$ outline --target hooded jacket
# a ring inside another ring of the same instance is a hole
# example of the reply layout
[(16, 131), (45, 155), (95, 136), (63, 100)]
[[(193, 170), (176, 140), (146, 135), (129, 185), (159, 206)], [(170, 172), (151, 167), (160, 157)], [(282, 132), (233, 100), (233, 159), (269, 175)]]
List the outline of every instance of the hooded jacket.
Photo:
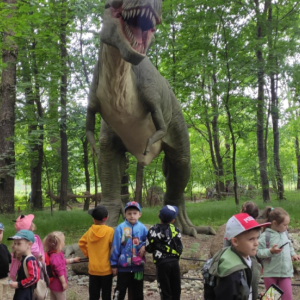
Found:
[[(293, 266), (291, 257), (296, 254), (286, 232), (279, 232), (275, 231), (270, 228), (267, 228), (265, 232), (261, 235), (259, 239), (259, 244), (257, 252), (257, 257), (262, 259), (263, 265), (263, 277), (293, 277)], [(275, 243), (279, 247), (287, 242), (289, 243), (283, 247), (282, 252), (277, 254), (273, 254), (269, 251)], [(265, 233), (266, 231), (270, 231), (270, 237), (269, 248), (266, 247), (266, 240)]]
[(162, 263), (179, 260), (181, 253), (182, 255), (183, 247), (181, 240), (181, 234), (178, 228), (177, 228), (172, 224), (156, 224), (150, 228), (147, 236), (146, 247), (146, 251), (153, 254), (153, 261), (156, 265), (160, 265)]
[(260, 275), (260, 266), (255, 258), (251, 257), (252, 262), (252, 266), (250, 269), (244, 260), (235, 250), (233, 246), (228, 248), (222, 249), (214, 255), (212, 264), (209, 273), (217, 278), (218, 278), (217, 284), (214, 290), (215, 294), (216, 300), (249, 300), (250, 285), (252, 288), (252, 299), (254, 300), (258, 299), (258, 286)]
[(144, 271), (145, 257), (139, 257), (139, 251), (141, 247), (145, 245), (147, 234), (148, 233), (147, 229), (143, 224), (138, 221), (133, 225), (126, 220), (123, 223), (119, 224), (115, 230), (113, 241), (111, 259), (110, 257), (111, 267), (114, 268), (118, 268), (118, 272), (139, 272)]
[(103, 276), (112, 274), (109, 260), (110, 254), (113, 238), (114, 232), (113, 228), (106, 225), (92, 225), (87, 232), (83, 235), (79, 241), (79, 246), (84, 255), (89, 258), (89, 275)]

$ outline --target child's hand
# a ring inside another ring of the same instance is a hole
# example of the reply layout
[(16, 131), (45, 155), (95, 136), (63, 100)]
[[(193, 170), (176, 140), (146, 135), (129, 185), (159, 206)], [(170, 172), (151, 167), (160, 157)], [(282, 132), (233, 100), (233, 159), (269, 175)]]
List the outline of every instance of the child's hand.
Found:
[(68, 284), (66, 283), (64, 283), (62, 284), (63, 290), (64, 291), (68, 288)]
[(118, 269), (117, 268), (113, 268), (112, 271), (112, 275), (115, 276), (117, 275), (118, 271)]
[(281, 252), (283, 249), (281, 249), (277, 247), (278, 245), (279, 244), (275, 244), (271, 247), (273, 248), (270, 248), (270, 252), (273, 254), (277, 254)]
[(38, 257), (38, 261), (42, 262), (43, 260), (43, 255), (40, 254)]
[(142, 246), (139, 251), (139, 255), (140, 257), (144, 257), (145, 253), (145, 246)]
[(18, 287), (18, 282), (14, 281), (10, 283), (9, 284), (10, 288), (17, 289)]
[(300, 260), (300, 255), (295, 255), (293, 256), (292, 257), (292, 261)]
[(74, 259), (73, 257), (73, 262), (80, 262), (81, 257), (80, 259), (80, 257), (75, 257)]

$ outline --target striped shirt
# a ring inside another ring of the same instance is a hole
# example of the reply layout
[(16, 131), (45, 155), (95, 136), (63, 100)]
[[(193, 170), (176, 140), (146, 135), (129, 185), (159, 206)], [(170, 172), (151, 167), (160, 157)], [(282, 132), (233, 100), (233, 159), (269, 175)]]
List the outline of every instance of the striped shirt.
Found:
[(38, 263), (35, 257), (31, 256), (27, 258), (26, 263), (28, 271), (29, 276), (27, 278), (23, 267), (23, 263), (26, 256), (23, 256), (18, 270), (17, 273), (16, 279), (18, 283), (18, 287), (15, 292), (14, 298), (12, 299), (17, 300), (31, 300), (32, 296), (32, 286), (37, 283), (40, 277), (40, 270), (38, 266)]

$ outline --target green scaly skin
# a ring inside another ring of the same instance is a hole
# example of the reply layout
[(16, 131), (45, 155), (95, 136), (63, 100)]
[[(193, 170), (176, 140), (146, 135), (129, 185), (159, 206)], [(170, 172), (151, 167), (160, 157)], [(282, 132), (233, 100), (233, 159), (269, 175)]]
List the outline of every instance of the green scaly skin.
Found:
[[(103, 24), (100, 35), (101, 43), (98, 60), (95, 67), (92, 85), (90, 90), (86, 124), (86, 133), (93, 150), (98, 154), (98, 169), (102, 190), (102, 203), (109, 211), (108, 225), (116, 226), (123, 208), (120, 195), (121, 185), (121, 178), (125, 171), (126, 162), (125, 155), (126, 151), (132, 153), (142, 165), (148, 165), (160, 152), (164, 150), (163, 172), (166, 179), (166, 191), (164, 199), (165, 204), (176, 205), (179, 209), (179, 214), (176, 220), (176, 224), (182, 233), (194, 236), (198, 233), (214, 234), (214, 230), (209, 227), (197, 227), (192, 224), (187, 215), (184, 200), (184, 191), (190, 177), (190, 151), (188, 130), (179, 103), (166, 80), (159, 73), (145, 54), (154, 40), (155, 25), (161, 23), (162, 9), (162, 0), (111, 0), (106, 2)], [(102, 118), (100, 137), (100, 152), (96, 147), (94, 135), (96, 113), (100, 113)]]

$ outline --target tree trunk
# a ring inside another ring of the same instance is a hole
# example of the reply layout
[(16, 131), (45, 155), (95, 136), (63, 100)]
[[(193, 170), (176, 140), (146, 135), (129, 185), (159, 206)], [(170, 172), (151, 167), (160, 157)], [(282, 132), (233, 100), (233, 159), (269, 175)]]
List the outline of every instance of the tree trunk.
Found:
[[(3, 40), (2, 61), (6, 66), (2, 71), (1, 77), (0, 94), (0, 175), (0, 213), (14, 213), (14, 186), (15, 164), (14, 136), (15, 114), (16, 92), (16, 72), (17, 50), (17, 46), (14, 41), (13, 32), (3, 32), (2, 35)], [(4, 5), (11, 10), (11, 14), (6, 17), (11, 18), (16, 8), (17, 0), (3, 0)]]
[(225, 146), (226, 150), (225, 159), (225, 179), (226, 177), (225, 184), (225, 190), (227, 191), (229, 187), (231, 180), (231, 159), (230, 155), (231, 147), (229, 143), (227, 133), (225, 136)]
[(228, 53), (228, 44), (227, 42), (225, 29), (223, 26), (225, 45), (225, 57), (227, 73), (227, 89), (226, 94), (224, 97), (224, 101), (227, 117), (227, 122), (228, 126), (231, 136), (233, 150), (232, 157), (232, 168), (233, 174), (234, 188), (235, 202), (237, 206), (239, 205), (239, 201), (237, 191), (238, 185), (237, 181), (236, 164), (236, 140), (232, 124), (232, 118), (229, 104), (231, 87), (231, 73), (229, 64)]
[(135, 197), (135, 201), (141, 204), (142, 204), (142, 194), (143, 176), (143, 172), (144, 166), (140, 165), (142, 164), (137, 163), (136, 178), (136, 186)]
[[(121, 183), (121, 199), (124, 205), (129, 201), (129, 182), (130, 180), (129, 175), (126, 170), (125, 172), (122, 178)], [(126, 157), (126, 169), (127, 171), (129, 167), (129, 159), (127, 154)]]
[(211, 122), (212, 126), (212, 131), (214, 150), (216, 158), (217, 166), (217, 171), (216, 190), (220, 198), (220, 193), (225, 191), (224, 179), (223, 160), (221, 155), (220, 152), (219, 131), (218, 122), (219, 113), (217, 99), (217, 95), (214, 87), (215, 87), (217, 80), (216, 81), (216, 76), (214, 73), (212, 77), (213, 82), (213, 86), (212, 91), (213, 94), (211, 103), (213, 111), (213, 118)]
[[(267, 161), (265, 145), (264, 140), (264, 103), (265, 105), (264, 96), (264, 61), (262, 51), (259, 47), (256, 52), (257, 61), (258, 65), (258, 85), (257, 108), (257, 145), (259, 164), (260, 176), (261, 180), (263, 201), (267, 203), (270, 199), (269, 194), (269, 186), (267, 170)], [(258, 17), (257, 26), (257, 39), (260, 40), (263, 38), (263, 32), (261, 16), (259, 14), (259, 1), (255, 0), (257, 11), (257, 19)]]
[(31, 161), (31, 179), (32, 199), (33, 207), (37, 209), (43, 209), (42, 194), (42, 170), (44, 153), (43, 150), (44, 133), (43, 118), (43, 109), (41, 104), (40, 93), (39, 77), (39, 73), (36, 60), (35, 51), (35, 43), (33, 43), (32, 46), (33, 70), (34, 74), (35, 88), (35, 92), (34, 99), (37, 109), (37, 119), (36, 117), (37, 123), (36, 128), (38, 128), (40, 133), (36, 140), (35, 139), (35, 144), (33, 148), (32, 147), (32, 152), (37, 154), (36, 159)]
[(129, 174), (127, 173), (125, 173), (122, 178), (121, 185), (121, 199), (124, 205), (125, 204), (129, 201)]
[(175, 95), (176, 93), (176, 67), (175, 69), (176, 63), (176, 55), (175, 51), (176, 35), (176, 31), (174, 21), (175, 17), (174, 19), (173, 1), (171, 0), (171, 26), (172, 44), (172, 63), (173, 61), (172, 70), (172, 76), (173, 80), (172, 85)]
[(300, 156), (299, 141), (298, 136), (296, 136), (295, 141), (295, 148), (297, 164), (297, 190), (300, 190)]
[[(98, 185), (97, 172), (97, 168), (95, 158), (96, 154), (94, 152), (92, 155), (93, 159), (93, 163), (94, 177), (95, 195), (96, 194), (97, 196), (98, 191)], [(98, 204), (97, 197), (95, 199), (95, 208)]]
[(62, 0), (62, 8), (60, 30), (60, 39), (61, 61), (62, 72), (61, 79), (60, 96), (61, 100), (60, 127), (61, 149), (61, 184), (60, 201), (59, 210), (66, 210), (68, 200), (67, 196), (68, 192), (68, 155), (67, 132), (67, 71), (67, 38), (66, 31), (67, 27), (66, 16), (66, 0)]
[(273, 130), (273, 152), (275, 171), (275, 175), (277, 183), (278, 196), (279, 200), (284, 200), (284, 186), (281, 171), (280, 165), (279, 150), (279, 130), (278, 126), (279, 114), (278, 102), (277, 91), (277, 86), (275, 78), (275, 74), (274, 70), (277, 70), (277, 59), (274, 53), (277, 49), (274, 49), (274, 44), (272, 40), (273, 36), (272, 23), (273, 22), (272, 17), (272, 5), (270, 4), (268, 11), (269, 32), (268, 36), (269, 40), (269, 64), (271, 68), (270, 74), (271, 86), (271, 110)]
[[(86, 137), (85, 137), (81, 139), (83, 147), (83, 163), (85, 172), (86, 190), (86, 191), (90, 192), (90, 176), (88, 166), (89, 161), (88, 160), (88, 141)], [(90, 198), (85, 198), (83, 211), (87, 211), (89, 208)]]

